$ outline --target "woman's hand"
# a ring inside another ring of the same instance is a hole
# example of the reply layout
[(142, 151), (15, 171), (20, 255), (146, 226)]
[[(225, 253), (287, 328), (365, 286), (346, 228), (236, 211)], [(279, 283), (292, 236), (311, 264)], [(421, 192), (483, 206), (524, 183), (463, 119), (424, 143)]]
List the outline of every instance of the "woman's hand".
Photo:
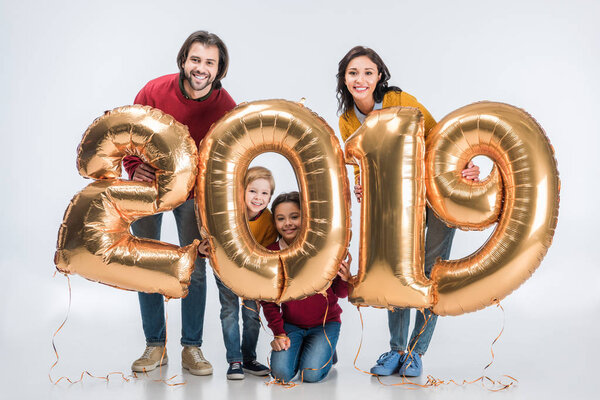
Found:
[(358, 184), (354, 186), (354, 193), (356, 197), (358, 202), (360, 203), (362, 199), (362, 192), (363, 194), (362, 186)]
[(350, 271), (350, 266), (352, 259), (352, 258), (349, 252), (348, 252), (347, 256), (347, 260), (342, 261), (339, 266), (339, 269), (337, 275), (345, 282), (347, 282), (351, 276)]
[(206, 257), (210, 256), (209, 255), (210, 249), (210, 245), (208, 237), (207, 239), (203, 239), (198, 246), (198, 253), (203, 256)]
[(461, 173), (464, 179), (472, 180), (475, 182), (479, 182), (479, 176), (480, 172), (479, 167), (475, 165), (472, 161), (469, 161), (467, 168), (463, 169)]
[(290, 338), (285, 335), (278, 336), (280, 335), (276, 336), (275, 336), (274, 340), (271, 342), (271, 346), (273, 351), (281, 351), (289, 349), (290, 345)]

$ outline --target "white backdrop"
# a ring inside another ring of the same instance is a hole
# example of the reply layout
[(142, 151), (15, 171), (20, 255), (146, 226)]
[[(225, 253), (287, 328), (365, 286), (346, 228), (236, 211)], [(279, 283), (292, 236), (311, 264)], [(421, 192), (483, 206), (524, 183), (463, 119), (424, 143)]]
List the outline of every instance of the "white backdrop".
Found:
[[(127, 395), (135, 397), (239, 396), (280, 398), (320, 394), (335, 397), (407, 395), (422, 398), (480, 397), (488, 394), (480, 387), (429, 389), (414, 392), (399, 388), (386, 388), (351, 367), (361, 334), (357, 311), (344, 301), (344, 324), (339, 346), (340, 364), (325, 383), (288, 390), (266, 386), (251, 377), (235, 386), (225, 384), (225, 361), (218, 315), (217, 291), (210, 273), (204, 349), (216, 372), (210, 379), (184, 375), (189, 385), (172, 389), (151, 381), (124, 383), (113, 377), (109, 385), (88, 380), (80, 386), (51, 385), (45, 374), (55, 358), (49, 340), (66, 313), (68, 297), (65, 277), (52, 278), (57, 229), (71, 197), (90, 182), (78, 176), (75, 166), (76, 147), (87, 126), (105, 110), (131, 103), (139, 89), (150, 79), (177, 71), (175, 58), (181, 44), (191, 32), (202, 28), (218, 34), (228, 46), (232, 60), (224, 86), (237, 102), (276, 98), (295, 100), (306, 97), (306, 105), (321, 116), (337, 131), (335, 76), (338, 61), (354, 45), (363, 44), (377, 50), (392, 72), (391, 82), (417, 97), (438, 120), (458, 107), (480, 100), (502, 101), (526, 109), (544, 127), (556, 151), (562, 183), (559, 222), (552, 247), (534, 276), (503, 302), (506, 312), (505, 332), (496, 347), (496, 362), (490, 376), (512, 374), (521, 382), (505, 394), (512, 398), (590, 396), (600, 353), (595, 343), (599, 328), (600, 294), (594, 235), (600, 219), (590, 208), (597, 204), (597, 154), (599, 133), (594, 115), (600, 103), (600, 26), (600, 7), (595, 1), (377, 1), (167, 1), (0, 1), (1, 87), (0, 127), (5, 173), (1, 174), (3, 227), (1, 234), (3, 283), (0, 301), (2, 358), (0, 381), (11, 398)], [(74, 377), (86, 368), (99, 375), (116, 370), (126, 371), (144, 347), (136, 294), (99, 285), (73, 276), (73, 305), (68, 323), (57, 337), (61, 361), (53, 374)], [(476, 378), (489, 360), (489, 346), (502, 325), (502, 313), (493, 307), (476, 313), (440, 319), (432, 345), (424, 361), (426, 373), (444, 379)], [(364, 345), (357, 364), (366, 370), (386, 348), (388, 337), (384, 310), (365, 309)], [(177, 301), (169, 302), (170, 374), (182, 373), (178, 363), (180, 318)], [(260, 163), (276, 171), (277, 192), (293, 189), (293, 171), (282, 157), (261, 156)], [(481, 245), (489, 233), (458, 232), (451, 257), (462, 257)], [(164, 240), (176, 242), (174, 224), (169, 216), (163, 230)], [(263, 332), (259, 345), (259, 355), (264, 363), (270, 338)], [(358, 227), (359, 208), (353, 204), (353, 226)], [(354, 252), (358, 233), (355, 227)]]

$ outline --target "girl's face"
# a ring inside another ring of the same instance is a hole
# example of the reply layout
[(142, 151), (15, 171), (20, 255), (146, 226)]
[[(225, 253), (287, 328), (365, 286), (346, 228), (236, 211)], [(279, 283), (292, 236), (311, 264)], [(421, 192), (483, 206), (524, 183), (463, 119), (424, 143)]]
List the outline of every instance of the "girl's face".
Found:
[(245, 196), (245, 202), (248, 218), (254, 218), (261, 211), (266, 208), (270, 201), (271, 195), (271, 185), (267, 179), (260, 178), (249, 183), (246, 189)]
[(350, 93), (353, 97), (355, 102), (360, 102), (368, 99), (369, 100), (373, 98), (373, 93), (379, 80), (381, 75), (378, 71), (376, 64), (371, 61), (367, 56), (360, 56), (351, 60), (348, 65), (345, 74), (345, 84)]
[(277, 230), (281, 236), (288, 245), (291, 244), (296, 237), (300, 229), (301, 223), (301, 210), (295, 202), (285, 202), (276, 206), (274, 213), (275, 225)]

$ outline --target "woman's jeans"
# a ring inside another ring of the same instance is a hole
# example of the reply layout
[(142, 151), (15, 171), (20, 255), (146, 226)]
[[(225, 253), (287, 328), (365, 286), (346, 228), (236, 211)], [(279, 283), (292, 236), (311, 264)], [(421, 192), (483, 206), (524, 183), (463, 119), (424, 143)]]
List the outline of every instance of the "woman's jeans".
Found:
[(284, 329), (290, 340), (290, 348), (283, 351), (271, 351), (271, 368), (273, 377), (284, 382), (290, 382), (298, 372), (303, 382), (318, 382), (325, 378), (332, 366), (332, 359), (338, 339), (341, 325), (339, 322), (327, 322), (324, 327), (320, 325), (312, 328), (304, 329), (288, 323), (284, 323)]
[[(425, 310), (423, 315), (422, 311), (416, 310), (416, 320), (407, 349), (407, 342), (410, 318), (410, 308), (395, 308), (394, 311), (388, 311), (388, 320), (390, 335), (390, 346), (392, 351), (404, 351), (412, 348), (412, 353), (417, 353), (423, 355), (427, 350), (434, 331), (437, 319), (437, 315), (433, 314), (430, 310)], [(429, 279), (434, 262), (437, 258), (448, 259), (453, 239), (455, 233), (455, 229), (449, 227), (436, 217), (432, 210), (428, 207), (426, 213), (427, 232), (426, 235), (424, 269), (425, 274)], [(427, 323), (424, 329), (423, 328), (427, 319)], [(421, 330), (423, 331), (419, 337)]]

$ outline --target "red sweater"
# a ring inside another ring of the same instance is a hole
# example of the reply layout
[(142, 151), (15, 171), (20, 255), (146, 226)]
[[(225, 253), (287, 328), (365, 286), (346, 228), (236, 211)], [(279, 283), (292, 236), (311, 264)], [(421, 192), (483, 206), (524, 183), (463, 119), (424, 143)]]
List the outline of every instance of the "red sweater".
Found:
[[(213, 90), (207, 99), (199, 101), (186, 98), (179, 87), (179, 72), (157, 78), (147, 83), (138, 94), (135, 99), (134, 104), (146, 105), (154, 107), (172, 116), (179, 122), (187, 126), (191, 136), (198, 145), (213, 124), (236, 105), (234, 101), (225, 89)], [(124, 166), (131, 179), (135, 170), (142, 160), (135, 156), (128, 156), (123, 159)]]
[[(292, 324), (305, 329), (315, 327), (323, 324), (326, 310), (327, 314), (326, 322), (341, 322), (340, 316), (342, 312), (341, 308), (338, 304), (338, 298), (345, 298), (348, 294), (348, 285), (337, 275), (331, 286), (326, 290), (327, 298), (321, 294), (316, 294), (301, 300), (293, 300), (281, 304), (281, 306), (271, 302), (261, 302), (263, 308), (263, 312), (268, 322), (268, 325), (275, 335), (279, 335), (286, 334), (284, 327), (284, 322)], [(278, 241), (266, 247), (270, 250), (280, 250)]]

